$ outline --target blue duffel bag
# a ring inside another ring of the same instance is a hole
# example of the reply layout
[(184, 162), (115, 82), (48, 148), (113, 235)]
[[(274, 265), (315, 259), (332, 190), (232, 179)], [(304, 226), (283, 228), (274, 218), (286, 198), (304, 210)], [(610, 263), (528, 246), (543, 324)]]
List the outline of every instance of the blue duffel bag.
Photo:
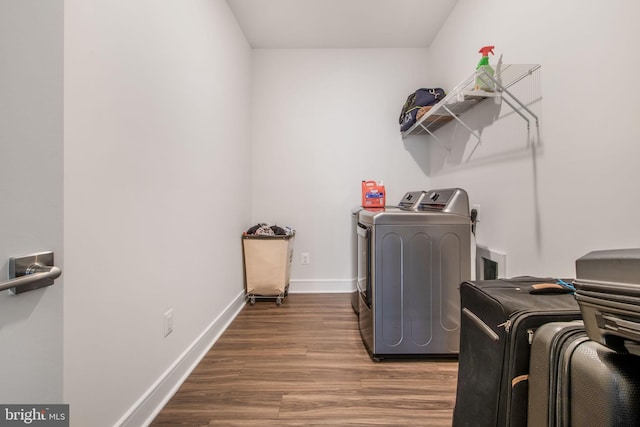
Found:
[(418, 111), (421, 107), (434, 105), (440, 101), (445, 97), (445, 91), (440, 88), (428, 89), (430, 88), (422, 88), (417, 90), (408, 97), (404, 105), (403, 105), (399, 119), (399, 123), (401, 127), (401, 131), (405, 131), (411, 127), (416, 121), (416, 116)]

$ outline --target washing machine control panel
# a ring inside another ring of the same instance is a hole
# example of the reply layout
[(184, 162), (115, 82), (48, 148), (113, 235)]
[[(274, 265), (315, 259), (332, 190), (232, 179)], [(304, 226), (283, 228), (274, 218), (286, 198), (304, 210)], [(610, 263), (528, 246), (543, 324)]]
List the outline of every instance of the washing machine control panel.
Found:
[(405, 194), (400, 202), (398, 206), (402, 209), (407, 210), (416, 210), (427, 193), (426, 191), (410, 191)]
[(424, 191), (411, 191), (406, 193), (401, 200), (398, 205), (400, 209), (408, 211), (435, 211), (456, 214), (466, 216), (470, 216), (468, 196), (465, 190), (458, 188), (453, 188), (449, 189), (443, 189)]
[(420, 209), (435, 209), (442, 210), (447, 204), (451, 199), (453, 194), (453, 190), (431, 190), (427, 192), (426, 197), (420, 205)]
[(446, 189), (432, 190), (428, 191), (423, 199), (417, 208), (417, 210), (426, 211), (439, 211), (468, 216), (469, 214), (469, 205), (467, 193), (463, 190), (458, 188), (453, 188), (451, 189)]

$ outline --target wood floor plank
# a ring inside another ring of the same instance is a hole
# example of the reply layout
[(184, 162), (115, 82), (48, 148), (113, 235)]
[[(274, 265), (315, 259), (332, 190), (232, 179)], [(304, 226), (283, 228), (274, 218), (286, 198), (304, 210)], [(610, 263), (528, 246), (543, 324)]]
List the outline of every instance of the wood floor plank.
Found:
[(453, 360), (404, 360), (375, 362), (370, 358), (361, 341), (356, 317), (351, 308), (349, 294), (290, 294), (279, 308), (271, 301), (260, 301), (244, 308), (153, 422), (151, 426), (328, 426), (337, 425), (360, 426), (451, 426), (457, 376), (457, 362)]

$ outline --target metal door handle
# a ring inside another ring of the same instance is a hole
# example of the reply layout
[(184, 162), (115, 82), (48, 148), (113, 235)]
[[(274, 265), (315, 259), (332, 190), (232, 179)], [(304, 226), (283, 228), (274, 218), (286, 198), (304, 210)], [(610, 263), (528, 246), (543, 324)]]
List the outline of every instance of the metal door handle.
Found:
[(0, 284), (0, 291), (9, 289), (11, 294), (14, 295), (54, 284), (54, 280), (61, 275), (61, 269), (53, 265), (53, 252), (44, 252), (17, 258), (10, 258), (9, 263), (9, 280)]

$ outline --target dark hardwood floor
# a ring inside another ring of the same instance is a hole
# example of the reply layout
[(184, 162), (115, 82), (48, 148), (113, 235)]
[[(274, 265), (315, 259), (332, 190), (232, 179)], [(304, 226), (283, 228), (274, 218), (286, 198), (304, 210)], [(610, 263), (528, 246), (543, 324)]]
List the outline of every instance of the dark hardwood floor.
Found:
[(350, 294), (290, 294), (279, 308), (273, 301), (258, 301), (255, 306), (246, 305), (241, 312), (153, 422), (152, 426), (327, 426), (333, 425), (366, 426), (451, 426), (457, 376), (457, 362), (450, 360), (407, 360), (374, 362), (365, 350), (360, 337), (356, 317), (350, 306)]

